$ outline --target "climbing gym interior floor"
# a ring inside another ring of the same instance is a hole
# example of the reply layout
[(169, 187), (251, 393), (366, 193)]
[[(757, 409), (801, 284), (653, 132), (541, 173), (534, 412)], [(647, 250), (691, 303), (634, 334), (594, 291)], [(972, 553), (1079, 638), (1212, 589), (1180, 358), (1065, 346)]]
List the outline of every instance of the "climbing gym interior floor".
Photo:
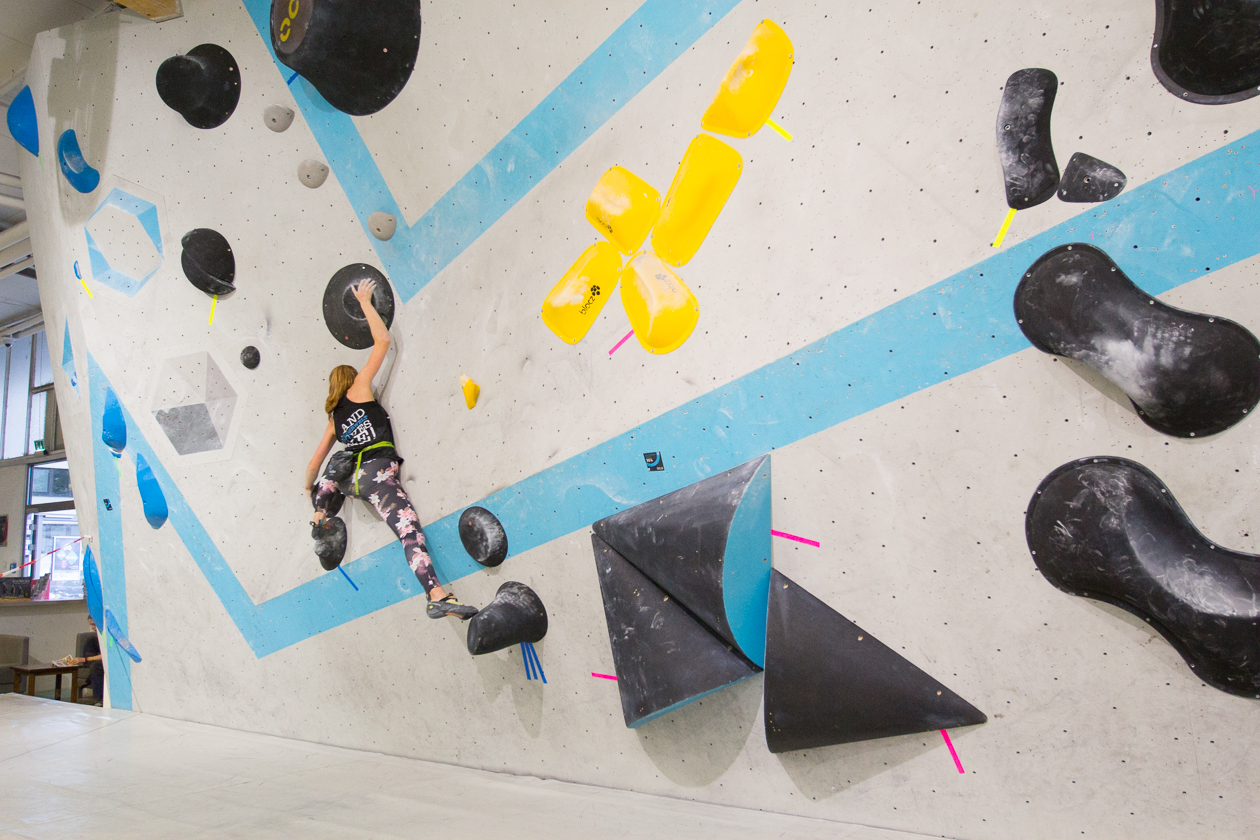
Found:
[(886, 840), (921, 836), (876, 828), (697, 803), (530, 777), (519, 777), (261, 735), (152, 716), (8, 694), (0, 696), (0, 838), (252, 838), (418, 838), (422, 837), (585, 838), (810, 838)]

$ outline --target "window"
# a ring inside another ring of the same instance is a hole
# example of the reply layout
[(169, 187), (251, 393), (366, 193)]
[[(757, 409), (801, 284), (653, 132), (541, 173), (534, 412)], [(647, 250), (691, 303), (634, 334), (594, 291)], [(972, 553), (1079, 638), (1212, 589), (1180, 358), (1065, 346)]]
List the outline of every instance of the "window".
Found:
[(53, 387), (52, 370), (46, 333), (42, 330), (34, 334), (16, 339), (0, 353), (0, 370), (3, 374), (3, 386), (0, 390), (2, 431), (0, 435), (0, 459), (12, 459), (64, 450), (64, 446)]
[(29, 468), (24, 551), (25, 575), (35, 579), (32, 588), (32, 600), (57, 600), (78, 599), (83, 597), (82, 563), (84, 544), (79, 538), (77, 515), (74, 507), (68, 462), (62, 460), (33, 464)]

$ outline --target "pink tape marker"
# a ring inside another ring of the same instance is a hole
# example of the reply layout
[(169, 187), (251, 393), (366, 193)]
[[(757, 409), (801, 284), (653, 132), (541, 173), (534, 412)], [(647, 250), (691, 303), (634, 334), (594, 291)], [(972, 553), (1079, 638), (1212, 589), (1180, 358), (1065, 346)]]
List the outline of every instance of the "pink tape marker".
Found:
[(783, 538), (803, 543), (815, 547), (820, 547), (820, 542), (772, 529), (771, 532), (772, 536)]
[(955, 764), (959, 774), (964, 774), (965, 772), (946, 730), (942, 729), (941, 733)]
[(591, 672), (591, 676), (595, 678), (600, 678), (609, 680), (613, 681), (617, 681), (617, 678), (615, 676), (609, 675), (593, 672)]
[(609, 356), (616, 352), (628, 339), (634, 335), (634, 331), (633, 329), (612, 347), (608, 352)]

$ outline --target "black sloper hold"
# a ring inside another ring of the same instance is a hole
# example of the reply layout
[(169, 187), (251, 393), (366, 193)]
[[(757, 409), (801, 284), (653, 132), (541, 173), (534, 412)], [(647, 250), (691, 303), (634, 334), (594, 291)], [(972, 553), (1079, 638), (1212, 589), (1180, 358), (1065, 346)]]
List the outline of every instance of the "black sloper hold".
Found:
[(261, 358), (259, 350), (254, 345), (244, 347), (240, 354), (240, 358), (242, 365), (246, 368), (251, 370), (255, 369), (259, 366)]
[(200, 129), (211, 129), (223, 124), (232, 114), (239, 101), (241, 76), (236, 60), (226, 49), (216, 44), (209, 43), (196, 46), (186, 54), (170, 57), (161, 64), (156, 75), (156, 88), (163, 102), (178, 113), (191, 125)]
[(530, 587), (516, 581), (508, 581), (499, 587), (493, 600), (468, 621), (467, 646), (470, 654), (479, 655), (496, 651), (522, 643), (535, 643), (543, 639), (548, 629), (548, 616), (542, 601)]
[(458, 528), (460, 539), (467, 553), (478, 563), (487, 567), (497, 567), (505, 560), (508, 553), (508, 543), (505, 531), (501, 523), (490, 511), (478, 506), (474, 506), (465, 510), (459, 517)]
[(373, 0), (369, 3), (330, 0), (271, 0), (271, 40), (277, 58), (309, 81), (330, 105), (340, 111), (357, 116), (372, 114), (387, 106), (404, 88), (416, 63), (421, 25), (420, 0)]
[(1260, 402), (1260, 342), (1246, 329), (1228, 319), (1180, 310), (1158, 301), (1138, 288), (1103, 251), (1086, 243), (1072, 243), (1049, 250), (1027, 270), (1014, 295), (1014, 313), (1025, 336), (1039, 350), (1078, 361), (1099, 373), (1127, 394), (1142, 420), (1159, 432), (1180, 437), (1195, 437), (1219, 433), (1242, 420)]
[(1127, 182), (1126, 176), (1117, 168), (1103, 161), (1086, 154), (1078, 152), (1073, 154), (1064, 170), (1059, 187), (1059, 198), (1065, 202), (1082, 203), (1095, 203), (1110, 200), (1122, 192)]
[(312, 525), (312, 536), (315, 540), (315, 552), (319, 559), (321, 565), (326, 571), (330, 571), (338, 567), (344, 557), (347, 545), (347, 531), (345, 523), (341, 518), (335, 515), (327, 515), (321, 525)]
[(1220, 690), (1241, 696), (1260, 698), (1260, 605), (1255, 594), (1260, 591), (1260, 556), (1233, 551), (1214, 544), (1197, 530), (1166, 486), (1150, 470), (1133, 461), (1112, 457), (1078, 459), (1054, 470), (1041, 483), (1028, 506), (1025, 537), (1037, 567), (1051, 584), (1065, 592), (1113, 604), (1149, 622), (1178, 652), (1200, 680)]
[(1156, 23), (1151, 52), (1152, 68), (1157, 78), (1166, 89), (1183, 100), (1203, 104), (1226, 104), (1241, 101), (1260, 94), (1260, 3), (1253, 0), (1156, 0)]
[(327, 285), (323, 299), (323, 312), (326, 325), (333, 336), (342, 344), (353, 349), (364, 349), (373, 346), (370, 328), (362, 309), (352, 291), (362, 279), (372, 279), (377, 282), (372, 297), (373, 306), (380, 315), (387, 328), (391, 325), (394, 314), (394, 298), (391, 286), (386, 278), (380, 271), (369, 265), (359, 263), (345, 266), (334, 274)]
[(182, 242), (181, 264), (186, 277), (199, 290), (212, 295), (226, 295), (235, 291), (234, 280), (235, 263), (232, 249), (224, 236), (213, 229), (195, 229), (183, 235)]
[(768, 749), (775, 753), (986, 723), (984, 713), (782, 574), (773, 569), (769, 593), (764, 686), (764, 725)]
[(1055, 193), (1059, 180), (1059, 171), (1051, 143), (1051, 113), (1057, 90), (1058, 80), (1054, 73), (1046, 69), (1030, 68), (1016, 71), (1008, 79), (1004, 87), (996, 126), (998, 154), (1003, 171), (1008, 206), (1017, 210), (1033, 207), (1050, 199)]

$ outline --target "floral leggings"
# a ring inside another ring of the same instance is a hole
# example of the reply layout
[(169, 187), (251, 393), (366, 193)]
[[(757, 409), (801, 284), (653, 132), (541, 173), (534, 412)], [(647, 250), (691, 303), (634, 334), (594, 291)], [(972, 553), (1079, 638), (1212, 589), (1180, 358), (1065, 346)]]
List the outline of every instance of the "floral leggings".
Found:
[[(358, 472), (339, 482), (332, 480), (326, 470), (316, 483), (313, 501), (316, 508), (330, 515), (336, 514), (346, 496), (362, 499), (369, 502), (402, 543), (411, 568), (427, 593), (439, 585), (430, 557), (425, 547), (425, 537), (409, 497), (399, 482), (400, 461), (390, 458), (364, 459)], [(354, 492), (356, 476), (359, 482), (358, 493)]]

